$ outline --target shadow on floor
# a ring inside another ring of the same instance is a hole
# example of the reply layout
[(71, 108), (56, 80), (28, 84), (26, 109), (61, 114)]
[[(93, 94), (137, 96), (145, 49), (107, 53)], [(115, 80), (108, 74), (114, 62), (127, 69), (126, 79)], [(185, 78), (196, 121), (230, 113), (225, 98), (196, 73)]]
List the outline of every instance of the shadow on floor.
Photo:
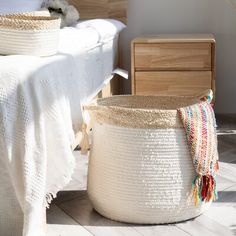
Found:
[(168, 226), (173, 226), (178, 223), (182, 223), (194, 221), (195, 218), (190, 219), (185, 221), (169, 223), (167, 224), (137, 224), (125, 223), (114, 221), (100, 215), (97, 211), (93, 209), (91, 202), (89, 200), (86, 189), (81, 191), (64, 191), (59, 193), (57, 199), (53, 202), (52, 206), (48, 211), (47, 215), (51, 215), (58, 214), (57, 210), (54, 209), (55, 207), (60, 208), (61, 212), (69, 217), (73, 219), (73, 221), (68, 221), (67, 218), (58, 216), (57, 217), (53, 217), (54, 219), (53, 221), (49, 220), (48, 224), (74, 225), (78, 224), (85, 227), (93, 226), (102, 227), (135, 227)]
[(218, 194), (218, 198), (217, 203), (236, 203), (236, 191), (219, 191)]
[(216, 118), (218, 126), (217, 128), (218, 144), (219, 160), (222, 162), (228, 163), (232, 163), (236, 162), (236, 115), (234, 114), (223, 114), (225, 115), (220, 114), (216, 114)]

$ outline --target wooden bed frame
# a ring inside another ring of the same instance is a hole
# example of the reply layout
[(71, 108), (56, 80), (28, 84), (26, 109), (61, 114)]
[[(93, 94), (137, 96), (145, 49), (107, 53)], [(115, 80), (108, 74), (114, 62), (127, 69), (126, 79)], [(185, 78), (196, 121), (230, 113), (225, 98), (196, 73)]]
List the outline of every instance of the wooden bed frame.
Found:
[[(106, 18), (110, 18), (119, 20), (126, 24), (127, 22), (127, 1), (129, 0), (67, 0), (70, 4), (75, 6), (79, 12), (80, 16), (80, 19), (85, 19)], [(120, 85), (118, 76), (115, 75), (108, 85), (101, 91), (98, 93), (96, 97), (100, 98), (120, 94)], [(81, 132), (80, 132), (76, 134), (76, 142), (72, 145), (72, 149), (75, 149), (79, 143), (79, 141), (81, 138)], [(122, 68), (121, 55), (121, 51), (119, 46), (118, 51), (118, 66)]]
[(69, 3), (75, 6), (78, 10), (80, 14), (80, 18), (83, 19), (104, 18), (110, 18), (117, 19), (125, 23), (127, 22), (127, 0), (69, 0)]

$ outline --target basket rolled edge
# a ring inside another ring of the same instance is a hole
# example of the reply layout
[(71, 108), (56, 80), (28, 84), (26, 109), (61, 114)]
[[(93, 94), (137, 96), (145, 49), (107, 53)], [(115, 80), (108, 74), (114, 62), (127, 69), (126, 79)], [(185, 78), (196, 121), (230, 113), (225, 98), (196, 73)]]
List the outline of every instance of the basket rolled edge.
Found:
[(191, 105), (199, 103), (203, 100), (207, 100), (211, 102), (213, 98), (213, 93), (211, 89), (206, 89), (201, 93), (197, 95), (193, 96), (170, 96), (138, 95), (121, 95), (104, 98), (95, 99), (89, 104), (84, 106), (84, 110), (90, 113), (91, 121), (90, 127), (95, 120), (101, 123), (105, 122), (106, 123), (116, 125), (120, 125), (125, 127), (138, 128), (178, 128), (183, 127), (183, 125), (178, 114), (177, 109), (183, 107), (191, 106)]
[(58, 17), (53, 17), (49, 15), (46, 11), (42, 11), (42, 13), (40, 12), (30, 12), (14, 14), (4, 15), (0, 15), (0, 29), (2, 28), (6, 29), (25, 30), (59, 30), (60, 28), (61, 19)]
[(104, 98), (98, 99), (93, 101), (89, 104), (84, 106), (84, 110), (89, 113), (93, 124), (94, 120), (101, 123), (106, 123), (114, 125), (118, 125), (126, 127), (137, 128), (178, 128), (183, 127), (178, 114), (177, 108), (188, 106), (200, 102), (199, 98), (195, 97), (178, 96), (150, 96), (128, 95), (119, 95), (114, 97)]

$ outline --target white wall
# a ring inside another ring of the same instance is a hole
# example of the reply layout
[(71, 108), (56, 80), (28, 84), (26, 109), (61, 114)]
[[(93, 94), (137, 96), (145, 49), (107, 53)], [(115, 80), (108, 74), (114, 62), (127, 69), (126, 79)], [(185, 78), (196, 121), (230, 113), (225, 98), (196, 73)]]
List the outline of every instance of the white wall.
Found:
[[(216, 109), (218, 113), (236, 113), (236, 10), (231, 7), (227, 2), (227, 0), (128, 0), (128, 28), (122, 33), (121, 38), (123, 49), (123, 60), (125, 68), (130, 70), (130, 41), (137, 36), (149, 34), (172, 33), (212, 33), (215, 35), (217, 44), (217, 80), (216, 85), (217, 91), (216, 100), (217, 98)], [(130, 81), (128, 81), (123, 84), (123, 88), (126, 93), (130, 93)]]

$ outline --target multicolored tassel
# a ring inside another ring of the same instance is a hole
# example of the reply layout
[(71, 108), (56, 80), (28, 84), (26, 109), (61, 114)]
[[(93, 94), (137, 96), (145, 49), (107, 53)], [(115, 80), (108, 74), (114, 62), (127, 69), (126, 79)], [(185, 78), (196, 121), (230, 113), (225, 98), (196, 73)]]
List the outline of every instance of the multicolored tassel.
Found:
[(216, 189), (216, 182), (214, 177), (210, 175), (209, 176), (203, 175), (205, 176), (199, 175), (197, 175), (192, 184), (192, 195), (195, 201), (195, 203), (196, 207), (199, 203), (200, 202), (209, 202), (217, 200), (218, 197)]

